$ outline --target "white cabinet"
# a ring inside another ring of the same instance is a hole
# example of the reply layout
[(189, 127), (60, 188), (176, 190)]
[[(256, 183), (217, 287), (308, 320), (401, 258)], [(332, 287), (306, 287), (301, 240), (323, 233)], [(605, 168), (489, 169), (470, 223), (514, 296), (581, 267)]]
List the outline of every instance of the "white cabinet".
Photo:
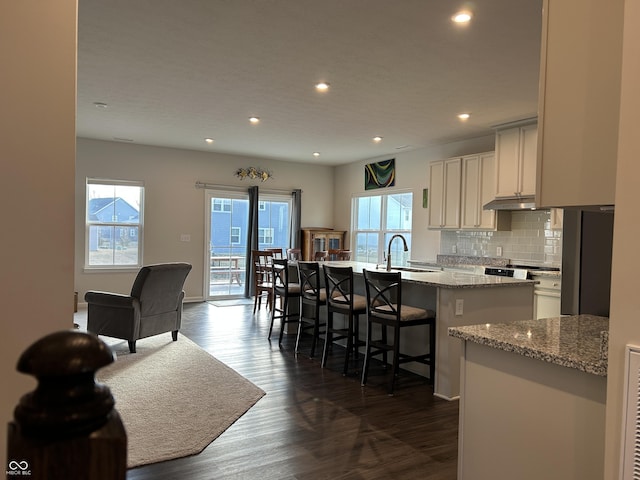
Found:
[(540, 282), (534, 286), (534, 295), (535, 299), (534, 306), (534, 318), (538, 319), (545, 318), (559, 317), (561, 309), (561, 281), (560, 277), (550, 277), (542, 275), (537, 275), (533, 274), (531, 279)]
[(498, 130), (496, 134), (496, 153), (495, 198), (501, 198), (519, 196), (533, 196), (536, 192), (537, 142), (537, 123)]
[(457, 158), (440, 161), (432, 162), (429, 167), (429, 197), (428, 206), (429, 210), (428, 217), (428, 227), (434, 229), (456, 229), (460, 227), (461, 169), (462, 162), (460, 158)]
[(543, 0), (543, 13), (539, 103), (540, 153), (537, 205), (543, 207), (598, 205), (612, 205), (615, 201), (616, 165), (618, 154), (618, 130), (620, 111), (623, 31), (625, 0)]
[(550, 208), (550, 228), (554, 230), (561, 230), (563, 227), (563, 214), (564, 210), (560, 208)]
[(489, 202), (494, 198), (495, 188), (495, 158), (494, 151), (480, 154), (462, 157), (462, 189), (461, 212), (461, 229), (492, 230), (510, 230), (511, 216), (509, 212), (497, 212), (493, 210), (483, 210), (483, 205)]

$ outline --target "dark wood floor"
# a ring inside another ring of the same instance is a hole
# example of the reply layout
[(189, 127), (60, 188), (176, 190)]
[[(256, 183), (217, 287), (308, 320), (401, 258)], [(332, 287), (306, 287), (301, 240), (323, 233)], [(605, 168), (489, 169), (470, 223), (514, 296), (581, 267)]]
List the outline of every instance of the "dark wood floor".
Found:
[(294, 335), (286, 336), (282, 348), (278, 347), (277, 336), (274, 330), (274, 341), (267, 340), (269, 320), (265, 310), (253, 317), (250, 306), (217, 307), (207, 303), (185, 304), (182, 333), (267, 392), (262, 399), (199, 455), (130, 470), (127, 476), (130, 480), (279, 479), (393, 479), (448, 480), (456, 478), (458, 414), (458, 402), (450, 402), (434, 397), (430, 386), (419, 376), (401, 374), (394, 396), (387, 396), (385, 372), (380, 368), (372, 370), (368, 386), (362, 388), (356, 373), (344, 377), (341, 373), (342, 350), (336, 346), (333, 351), (332, 360), (325, 369), (320, 369), (320, 355), (311, 360), (306, 353), (309, 342), (306, 338), (300, 355), (293, 355)]

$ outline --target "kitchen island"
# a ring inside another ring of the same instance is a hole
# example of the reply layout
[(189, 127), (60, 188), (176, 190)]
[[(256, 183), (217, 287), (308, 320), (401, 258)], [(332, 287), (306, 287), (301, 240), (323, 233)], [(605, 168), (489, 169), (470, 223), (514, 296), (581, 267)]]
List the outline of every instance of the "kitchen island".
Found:
[[(448, 327), (529, 319), (533, 317), (533, 281), (483, 275), (414, 269), (395, 269), (391, 271), (401, 271), (403, 286), (403, 303), (436, 311), (436, 357), (434, 387), (434, 395), (451, 400), (458, 398), (460, 386), (460, 360), (462, 349), (462, 341), (448, 335)], [(410, 354), (420, 353), (428, 343), (428, 332), (416, 328), (409, 332), (403, 332), (401, 339), (403, 350)], [(352, 266), (355, 275), (354, 288), (357, 293), (364, 294), (363, 270), (384, 270), (373, 264), (349, 261), (324, 262), (332, 266)], [(424, 376), (428, 376), (428, 367), (423, 365), (406, 364), (401, 367)], [(366, 318), (361, 318), (360, 332), (366, 332)]]
[(464, 341), (462, 353), (458, 472), (458, 480), (512, 479), (531, 480), (602, 479), (604, 466), (604, 439), (608, 337), (608, 318), (588, 315), (579, 315), (507, 323), (454, 327), (449, 330), (450, 335)]

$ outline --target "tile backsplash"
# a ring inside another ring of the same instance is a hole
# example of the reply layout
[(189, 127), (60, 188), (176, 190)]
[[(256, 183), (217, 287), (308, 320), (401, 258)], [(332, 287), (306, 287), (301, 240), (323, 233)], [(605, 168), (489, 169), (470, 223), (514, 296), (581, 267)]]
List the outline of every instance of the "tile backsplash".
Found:
[(538, 210), (534, 211), (512, 211), (512, 231), (441, 231), (440, 254), (450, 254), (493, 257), (500, 256), (511, 259), (512, 263), (540, 264), (560, 267), (562, 259), (562, 229), (551, 229), (550, 216), (550, 210)]

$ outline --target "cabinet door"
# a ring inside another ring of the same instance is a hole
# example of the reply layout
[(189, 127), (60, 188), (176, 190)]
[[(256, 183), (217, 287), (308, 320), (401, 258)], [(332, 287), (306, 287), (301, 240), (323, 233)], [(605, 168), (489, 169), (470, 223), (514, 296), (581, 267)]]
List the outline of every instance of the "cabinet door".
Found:
[(483, 210), (483, 205), (494, 199), (495, 189), (495, 157), (493, 153), (485, 154), (463, 157), (462, 162), (462, 191), (461, 214), (461, 229), (468, 229), (494, 230), (496, 226), (494, 210)]
[(493, 210), (483, 210), (483, 205), (493, 200), (495, 193), (495, 154), (485, 154), (480, 156), (480, 171), (479, 184), (480, 186), (478, 208), (478, 216), (479, 218), (478, 227), (482, 229), (487, 229), (491, 230), (496, 228), (496, 212)]
[(537, 156), (537, 137), (538, 129), (537, 124), (522, 127), (520, 137), (521, 145), (520, 150), (521, 154), (520, 173), (520, 185), (519, 190), (522, 195), (535, 195), (536, 191), (536, 178)]
[(461, 188), (461, 159), (451, 159), (446, 161), (444, 166), (445, 172), (444, 200), (443, 219), (444, 221), (443, 228), (460, 228), (460, 210)]
[(444, 194), (444, 161), (438, 161), (436, 162), (432, 162), (429, 166), (429, 191), (428, 195), (429, 199), (428, 204), (428, 228), (442, 228), (444, 221), (443, 216)]
[(512, 128), (496, 132), (496, 160), (497, 158), (495, 179), (496, 185), (495, 198), (512, 197), (518, 194), (520, 190), (519, 174), (520, 172), (519, 164), (520, 156), (520, 128)]
[(480, 156), (463, 157), (462, 170), (462, 191), (461, 214), (461, 228), (466, 229), (478, 228), (480, 222), (479, 217), (479, 204), (481, 192), (480, 178), (482, 169)]

